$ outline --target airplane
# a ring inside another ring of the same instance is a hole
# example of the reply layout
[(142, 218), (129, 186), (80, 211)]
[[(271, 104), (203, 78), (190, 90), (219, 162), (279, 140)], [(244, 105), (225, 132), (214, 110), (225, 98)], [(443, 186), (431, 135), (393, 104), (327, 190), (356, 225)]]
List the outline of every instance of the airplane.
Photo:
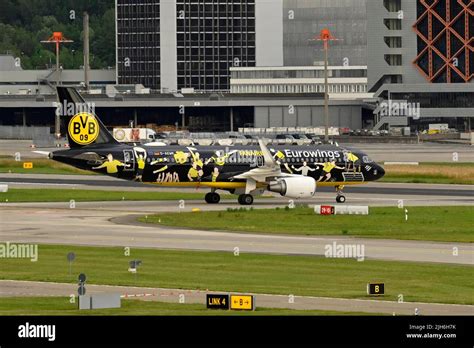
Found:
[(255, 196), (262, 194), (266, 191), (273, 192), (289, 198), (310, 198), (315, 195), (317, 187), (331, 186), (336, 188), (336, 201), (343, 204), (346, 200), (343, 191), (344, 186), (361, 184), (382, 178), (385, 173), (384, 169), (363, 152), (333, 145), (279, 146), (268, 145), (260, 138), (258, 146), (161, 146), (131, 145), (117, 142), (76, 89), (69, 87), (57, 87), (58, 100), (61, 107), (61, 119), (67, 122), (67, 134), (69, 149), (56, 151), (49, 153), (49, 158), (81, 169), (104, 174), (121, 179), (168, 187), (185, 187), (208, 188), (209, 192), (205, 196), (205, 201), (210, 204), (217, 204), (220, 200), (219, 190), (227, 191), (238, 196), (238, 202), (242, 205), (252, 205)]

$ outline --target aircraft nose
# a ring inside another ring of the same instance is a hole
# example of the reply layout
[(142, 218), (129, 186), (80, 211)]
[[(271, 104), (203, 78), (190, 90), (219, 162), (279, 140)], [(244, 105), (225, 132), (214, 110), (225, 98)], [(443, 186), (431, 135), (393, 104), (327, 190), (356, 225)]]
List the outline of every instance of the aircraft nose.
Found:
[(376, 174), (377, 179), (383, 178), (382, 177), (385, 175), (385, 171), (383, 167), (379, 165), (377, 165), (377, 176)]

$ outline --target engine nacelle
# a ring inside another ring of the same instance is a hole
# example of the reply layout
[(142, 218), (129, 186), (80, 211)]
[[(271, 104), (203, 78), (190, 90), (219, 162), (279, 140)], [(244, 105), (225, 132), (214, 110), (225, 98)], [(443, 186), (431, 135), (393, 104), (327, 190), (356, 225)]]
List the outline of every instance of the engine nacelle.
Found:
[(268, 187), (268, 191), (279, 193), (283, 196), (291, 198), (310, 198), (315, 194), (316, 190), (316, 182), (313, 178), (305, 176), (299, 177), (291, 177), (279, 179), (277, 181), (271, 182)]

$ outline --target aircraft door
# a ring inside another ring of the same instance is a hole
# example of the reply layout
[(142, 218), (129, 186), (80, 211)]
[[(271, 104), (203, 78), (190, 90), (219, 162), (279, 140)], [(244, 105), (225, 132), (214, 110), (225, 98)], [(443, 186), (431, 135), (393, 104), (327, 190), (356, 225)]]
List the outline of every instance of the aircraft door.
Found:
[(133, 150), (129, 149), (125, 150), (123, 150), (124, 156), (124, 164), (126, 164), (125, 168), (124, 166), (124, 171), (135, 171), (135, 158)]

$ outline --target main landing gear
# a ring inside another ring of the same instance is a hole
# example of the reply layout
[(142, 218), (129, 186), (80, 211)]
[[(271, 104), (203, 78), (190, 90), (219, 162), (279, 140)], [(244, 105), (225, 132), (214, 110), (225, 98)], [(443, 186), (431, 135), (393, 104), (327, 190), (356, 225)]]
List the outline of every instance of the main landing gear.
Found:
[(344, 186), (340, 185), (338, 186), (336, 186), (336, 192), (337, 196), (336, 197), (336, 202), (339, 203), (344, 203), (346, 202), (346, 198), (343, 193), (343, 190)]
[[(244, 192), (238, 196), (238, 201), (240, 205), (252, 205), (254, 201), (254, 198), (252, 194), (249, 194), (252, 192), (256, 194), (260, 194), (262, 190), (256, 190), (256, 184), (255, 180), (248, 179), (246, 183), (245, 191), (237, 191), (234, 189), (228, 191), (233, 194), (238, 194)], [(220, 195), (215, 192), (217, 188), (211, 188), (211, 192), (207, 193), (205, 196), (205, 201), (209, 204), (215, 204), (219, 203), (220, 199)]]
[[(206, 203), (211, 204), (218, 204), (220, 201), (220, 196), (218, 193), (214, 192), (210, 192), (205, 195), (205, 199)], [(239, 204), (244, 205), (252, 205), (254, 200), (253, 196), (249, 194), (242, 194), (238, 196), (238, 200)]]
[(241, 194), (240, 196), (239, 194), (238, 200), (239, 204), (244, 205), (252, 205), (254, 200), (253, 196), (250, 194)]
[[(218, 193), (214, 192), (210, 192), (205, 195), (205, 201), (209, 204), (218, 204), (220, 201), (220, 196)], [(244, 205), (252, 205), (254, 200), (253, 196), (249, 194), (242, 194), (238, 196), (238, 200), (239, 204)]]
[(205, 195), (205, 201), (209, 204), (218, 204), (220, 201), (220, 196), (218, 193), (214, 192), (210, 192)]

